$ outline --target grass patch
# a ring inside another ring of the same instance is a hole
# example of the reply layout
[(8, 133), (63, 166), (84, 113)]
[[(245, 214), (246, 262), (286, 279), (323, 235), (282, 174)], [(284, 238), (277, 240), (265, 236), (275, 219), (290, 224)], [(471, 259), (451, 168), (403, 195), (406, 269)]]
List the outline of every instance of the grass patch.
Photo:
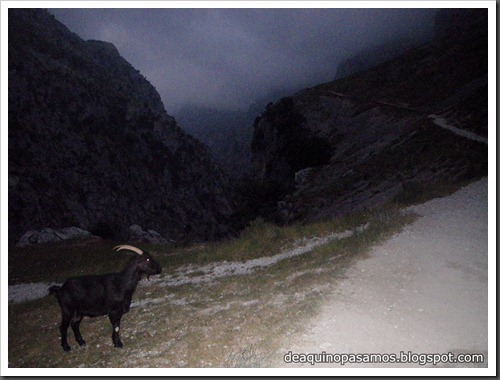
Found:
[(251, 345), (245, 348), (238, 352), (230, 351), (224, 363), (224, 367), (235, 368), (258, 368), (267, 367), (269, 364), (269, 360), (270, 352), (263, 352), (258, 348)]
[[(125, 267), (132, 254), (127, 251), (117, 252), (111, 249), (122, 242), (99, 239), (92, 239), (87, 241), (51, 243), (20, 247), (9, 248), (8, 264), (9, 278), (9, 285), (34, 282), (63, 282), (67, 277), (89, 274), (116, 272)], [(160, 252), (157, 245), (140, 244), (142, 248), (151, 252), (158, 258), (160, 262), (165, 262), (165, 258), (173, 248), (162, 247)]]
[(177, 268), (182, 265), (195, 263), (199, 265), (224, 261), (244, 261), (272, 255), (289, 248), (300, 239), (306, 239), (314, 237), (321, 237), (336, 232), (352, 229), (369, 221), (370, 213), (360, 212), (352, 215), (346, 216), (328, 221), (308, 224), (297, 223), (291, 226), (280, 226), (267, 222), (260, 218), (252, 222), (238, 237), (209, 244), (200, 244), (178, 250), (177, 252), (167, 256), (166, 260), (169, 268)]

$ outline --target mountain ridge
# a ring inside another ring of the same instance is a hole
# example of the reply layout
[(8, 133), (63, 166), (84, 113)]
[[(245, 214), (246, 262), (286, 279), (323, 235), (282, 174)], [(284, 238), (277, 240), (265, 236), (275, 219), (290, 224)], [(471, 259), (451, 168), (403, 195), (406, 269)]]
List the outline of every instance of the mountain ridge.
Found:
[(229, 222), (234, 208), (229, 184), (204, 145), (180, 129), (173, 117), (167, 114), (159, 95), (151, 84), (123, 58), (112, 44), (96, 40), (83, 41), (47, 12), (36, 9), (9, 9), (9, 132), (9, 242), (15, 243), (24, 232), (48, 227), (59, 228), (75, 226), (105, 237), (127, 239), (130, 235), (128, 227), (135, 224), (157, 231), (169, 239), (196, 241), (225, 236), (231, 228)]

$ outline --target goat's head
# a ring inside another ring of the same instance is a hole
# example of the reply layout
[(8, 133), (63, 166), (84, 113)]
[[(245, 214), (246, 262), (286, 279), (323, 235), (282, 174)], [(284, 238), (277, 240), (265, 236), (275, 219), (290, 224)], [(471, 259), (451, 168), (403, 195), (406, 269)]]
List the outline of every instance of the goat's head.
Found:
[(141, 274), (143, 273), (147, 275), (147, 276), (159, 274), (161, 273), (162, 269), (161, 265), (156, 261), (153, 258), (149, 253), (138, 248), (130, 245), (119, 245), (113, 248), (113, 249), (117, 251), (124, 250), (129, 250), (133, 252), (137, 253), (135, 260), (138, 270)]

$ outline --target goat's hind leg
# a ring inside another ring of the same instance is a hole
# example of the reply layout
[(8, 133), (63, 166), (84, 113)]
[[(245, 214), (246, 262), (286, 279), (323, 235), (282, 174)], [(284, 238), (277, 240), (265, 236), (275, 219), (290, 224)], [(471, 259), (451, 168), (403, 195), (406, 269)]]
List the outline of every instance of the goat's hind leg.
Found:
[(86, 343), (82, 337), (80, 331), (79, 327), (81, 322), (83, 318), (83, 316), (77, 313), (76, 313), (71, 322), (71, 327), (74, 333), (76, 341), (77, 341), (80, 346), (86, 346)]

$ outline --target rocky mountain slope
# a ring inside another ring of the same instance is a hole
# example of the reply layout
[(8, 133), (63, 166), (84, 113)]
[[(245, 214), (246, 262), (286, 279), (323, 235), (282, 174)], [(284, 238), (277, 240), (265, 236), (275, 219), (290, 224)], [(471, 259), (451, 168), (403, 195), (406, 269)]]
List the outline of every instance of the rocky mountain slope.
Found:
[(167, 114), (155, 88), (123, 58), (112, 44), (100, 41), (84, 41), (70, 31), (46, 11), (25, 9), (9, 9), (9, 110), (9, 241), (14, 244), (25, 231), (47, 227), (60, 228), (75, 226), (101, 236), (125, 239), (129, 236), (128, 226), (135, 224), (146, 230), (153, 230), (170, 239), (204, 240), (222, 236), (230, 230), (229, 221), (233, 207), (224, 176), (210, 157), (206, 147), (180, 129), (173, 118)]
[[(432, 41), (391, 60), (369, 69), (338, 80), (301, 91), (268, 107), (255, 125), (252, 147), (252, 163), (254, 176), (260, 186), (273, 189), (275, 205), (264, 213), (284, 222), (317, 220), (373, 206), (397, 197), (405, 197), (437, 184), (444, 185), (462, 182), (485, 175), (487, 171), (487, 144), (454, 133), (441, 127), (445, 122), (459, 129), (470, 131), (483, 137), (487, 137), (487, 10), (440, 10), (436, 16), (435, 35)], [(440, 117), (441, 126), (434, 123)]]

